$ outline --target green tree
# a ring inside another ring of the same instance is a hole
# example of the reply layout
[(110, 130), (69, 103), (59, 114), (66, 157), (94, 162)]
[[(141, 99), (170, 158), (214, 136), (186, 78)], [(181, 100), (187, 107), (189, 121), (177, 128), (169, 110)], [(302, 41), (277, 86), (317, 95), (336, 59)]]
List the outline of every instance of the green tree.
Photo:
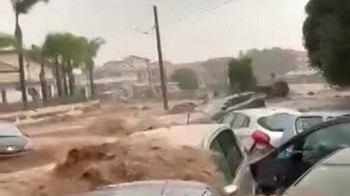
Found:
[(84, 62), (83, 70), (88, 73), (89, 78), (90, 88), (92, 98), (96, 97), (95, 96), (95, 95), (94, 74), (94, 70), (95, 64), (94, 59), (97, 55), (100, 48), (102, 44), (105, 44), (106, 42), (103, 38), (97, 37), (99, 38), (95, 38), (89, 41), (87, 47), (87, 55)]
[(183, 68), (183, 69), (176, 69), (171, 77), (172, 80), (178, 82), (179, 84), (179, 88), (185, 90), (194, 90), (198, 89), (199, 85), (198, 81), (198, 77), (195, 72), (191, 69), (187, 69)]
[(255, 80), (253, 73), (252, 62), (251, 58), (243, 56), (236, 59), (232, 59), (229, 64), (229, 68), (228, 75), (232, 92), (242, 92), (251, 90), (254, 86), (256, 81)]
[(61, 49), (60, 45), (61, 41), (60, 42), (61, 38), (60, 34), (48, 34), (45, 39), (43, 46), (43, 54), (44, 54), (50, 58), (54, 65), (52, 70), (54, 77), (55, 75), (56, 85), (57, 94), (60, 98), (61, 97), (63, 96), (62, 79), (62, 71), (60, 63), (60, 53)]
[(350, 30), (349, 32), (350, 24), (350, 20), (349, 16), (350, 10), (350, 1), (342, 0), (310, 0), (306, 6), (307, 17), (304, 23), (303, 29), (304, 41), (304, 45), (308, 52), (310, 60), (310, 66), (319, 70), (328, 82), (335, 85), (346, 86), (350, 84)]
[(68, 33), (55, 33), (47, 35), (43, 47), (43, 52), (46, 56), (50, 56), (53, 60), (55, 66), (54, 71), (56, 80), (58, 95), (61, 96), (63, 95), (70, 96), (74, 95), (75, 89), (75, 78), (73, 73), (73, 69), (77, 68), (81, 68), (87, 60), (92, 58), (90, 54), (90, 50), (91, 44), (88, 39), (84, 37), (78, 36)]
[(5, 34), (0, 33), (0, 49), (2, 50), (11, 49), (15, 49), (16, 47), (16, 41), (15, 37), (11, 35)]
[(20, 86), (22, 94), (22, 99), (25, 110), (27, 107), (27, 100), (28, 102), (27, 96), (25, 82), (24, 60), (23, 43), (23, 33), (20, 24), (19, 19), (20, 15), (28, 14), (31, 9), (39, 2), (44, 1), (42, 2), (47, 2), (50, 0), (11, 0), (11, 1), (15, 16), (15, 34), (17, 46), (18, 59), (20, 76)]

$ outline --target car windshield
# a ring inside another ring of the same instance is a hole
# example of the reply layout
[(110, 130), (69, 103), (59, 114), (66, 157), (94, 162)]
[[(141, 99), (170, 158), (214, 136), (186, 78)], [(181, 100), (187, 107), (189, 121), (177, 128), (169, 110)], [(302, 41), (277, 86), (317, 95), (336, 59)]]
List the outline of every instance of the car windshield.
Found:
[(9, 124), (0, 124), (0, 137), (5, 137), (16, 136), (20, 136), (24, 135), (13, 125)]
[(239, 94), (230, 96), (213, 102), (209, 105), (208, 105), (206, 109), (204, 109), (204, 112), (210, 115), (214, 115), (224, 109), (224, 107), (227, 109), (232, 106), (248, 101), (253, 95), (253, 93), (247, 93), (243, 94)]
[(312, 116), (306, 117), (306, 116), (304, 117), (300, 117), (296, 119), (295, 125), (297, 133), (299, 133), (303, 131), (319, 124), (323, 122), (323, 117), (321, 116)]
[(214, 115), (220, 111), (224, 105), (226, 101), (226, 99), (222, 99), (214, 101), (206, 107), (203, 111), (205, 113), (211, 116), (212, 115)]
[(317, 167), (313, 170), (297, 183), (293, 189), (298, 190), (298, 189), (303, 190), (308, 190), (310, 191), (315, 190), (323, 196), (349, 196), (349, 191), (348, 186), (350, 179), (350, 165), (337, 165), (325, 164)]

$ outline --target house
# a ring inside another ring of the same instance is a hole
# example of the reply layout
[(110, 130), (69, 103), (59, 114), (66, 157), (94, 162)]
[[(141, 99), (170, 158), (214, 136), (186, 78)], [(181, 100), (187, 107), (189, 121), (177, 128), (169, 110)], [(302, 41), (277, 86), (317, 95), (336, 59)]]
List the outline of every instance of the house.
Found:
[[(158, 63), (151, 63), (150, 59), (132, 55), (125, 58), (121, 61), (112, 61), (106, 62), (103, 66), (96, 68), (95, 75), (96, 79), (95, 81), (98, 93), (100, 94), (109, 94), (113, 93), (118, 94), (112, 97), (123, 97), (127, 96), (129, 98), (142, 98), (151, 96), (151, 94), (161, 95), (159, 90), (157, 90), (160, 86), (160, 73)], [(171, 90), (178, 90), (177, 84), (171, 83), (166, 85), (168, 85)]]
[[(18, 59), (18, 55), (13, 51), (2, 51), (0, 54), (0, 71), (3, 73), (0, 73), (0, 79), (1, 101), (3, 103), (11, 103), (20, 102), (22, 96), (20, 90), (19, 73), (14, 72), (19, 70)], [(40, 80), (39, 75), (41, 68), (39, 64), (25, 57), (24, 65), (25, 63), (25, 79), (27, 92), (29, 102), (33, 99), (34, 94), (36, 94), (40, 97), (42, 97), (41, 92)], [(52, 74), (51, 69), (46, 67), (45, 69), (49, 94), (54, 91), (54, 82)]]

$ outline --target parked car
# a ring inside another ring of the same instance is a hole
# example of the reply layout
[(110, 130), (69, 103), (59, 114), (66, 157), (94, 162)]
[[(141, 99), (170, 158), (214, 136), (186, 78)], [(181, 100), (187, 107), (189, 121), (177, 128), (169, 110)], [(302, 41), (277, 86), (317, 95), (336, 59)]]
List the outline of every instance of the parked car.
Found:
[(82, 196), (163, 196), (167, 195), (182, 196), (224, 196), (223, 191), (215, 189), (215, 188), (208, 185), (197, 182), (186, 181), (166, 180), (159, 180), (157, 181), (143, 181), (127, 183), (120, 184), (104, 187), (94, 191), (85, 194)]
[(244, 149), (237, 140), (235, 134), (229, 126), (224, 124), (197, 124), (195, 125), (187, 125), (174, 126), (167, 128), (162, 128), (146, 132), (139, 132), (132, 135), (132, 137), (138, 137), (143, 141), (148, 140), (152, 141), (156, 140), (167, 141), (167, 144), (176, 147), (181, 147), (186, 146), (198, 149), (203, 149), (216, 154), (218, 159), (217, 162), (217, 166), (223, 175), (221, 186), (230, 190), (229, 195), (247, 195), (252, 194), (253, 188), (250, 183), (253, 179), (252, 177), (246, 174), (244, 179), (241, 179), (241, 175), (248, 166), (248, 157), (247, 157)]
[(230, 125), (234, 131), (238, 139), (239, 139), (246, 149), (250, 149), (254, 148), (255, 141), (262, 140), (258, 142), (262, 144), (267, 144), (274, 148), (278, 147), (280, 144), (284, 129), (284, 127), (288, 125), (292, 125), (292, 116), (301, 114), (297, 110), (286, 108), (271, 108), (267, 108), (251, 109), (239, 110), (230, 112), (223, 116), (218, 122), (223, 123)]
[(295, 136), (275, 150), (266, 156), (258, 160), (251, 163), (248, 170), (246, 171), (248, 176), (253, 175), (255, 181), (251, 183), (256, 185), (257, 191), (267, 194), (273, 193), (277, 191), (283, 192), (307, 171), (321, 160), (338, 150), (350, 146), (350, 117), (340, 117), (335, 119), (310, 128)]
[(0, 123), (0, 157), (5, 156), (17, 155), (27, 151), (29, 148), (30, 141), (27, 135), (23, 134), (15, 125), (8, 123)]
[(350, 185), (350, 149), (346, 148), (338, 151), (321, 161), (307, 172), (300, 178), (286, 191), (285, 196), (313, 195), (336, 196), (348, 196), (349, 194), (348, 186)]
[(318, 111), (303, 113), (299, 115), (295, 115), (291, 116), (291, 118), (293, 122), (289, 127), (287, 124), (285, 125), (281, 143), (284, 143), (294, 136), (300, 133), (304, 130), (306, 130), (314, 126), (341, 116), (345, 116), (350, 114), (350, 111), (345, 110), (343, 111), (335, 110), (337, 111)]
[(265, 95), (260, 93), (260, 94), (252, 92), (248, 92), (246, 93), (236, 94), (214, 101), (210, 104), (204, 109), (204, 113), (210, 118), (208, 119), (216, 120), (220, 119), (224, 115), (229, 112), (236, 110), (242, 109), (255, 108), (265, 107)]

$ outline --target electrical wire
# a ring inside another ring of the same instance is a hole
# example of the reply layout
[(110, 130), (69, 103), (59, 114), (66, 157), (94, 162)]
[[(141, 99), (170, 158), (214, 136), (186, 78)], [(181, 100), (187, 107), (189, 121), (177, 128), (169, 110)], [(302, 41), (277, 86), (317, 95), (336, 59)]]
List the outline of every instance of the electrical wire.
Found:
[[(213, 11), (227, 5), (232, 3), (232, 2), (236, 0), (227, 0), (220, 4), (214, 5), (206, 9), (201, 10), (191, 14), (183, 16), (173, 21), (167, 23), (163, 23), (160, 28), (164, 28), (174, 24), (181, 23), (185, 21), (190, 19), (195, 16), (205, 14)], [(148, 35), (152, 35), (152, 33), (155, 27), (153, 26), (146, 30), (142, 30), (136, 27), (133, 27), (133, 31), (138, 34)]]

